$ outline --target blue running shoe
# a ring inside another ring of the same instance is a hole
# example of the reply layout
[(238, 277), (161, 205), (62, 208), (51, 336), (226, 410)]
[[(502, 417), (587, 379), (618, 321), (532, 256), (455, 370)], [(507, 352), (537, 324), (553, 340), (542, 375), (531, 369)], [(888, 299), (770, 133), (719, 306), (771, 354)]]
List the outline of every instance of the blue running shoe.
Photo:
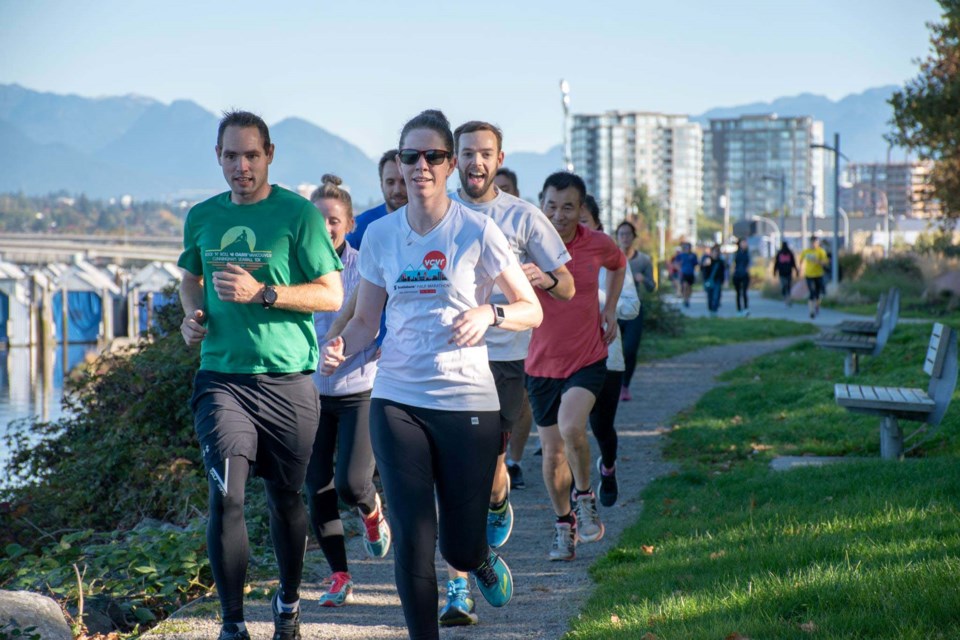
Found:
[(486, 532), (488, 543), (492, 548), (498, 548), (504, 545), (508, 540), (511, 534), (514, 520), (512, 506), (508, 496), (502, 508), (496, 511), (489, 509), (488, 514)]
[(459, 577), (447, 582), (447, 604), (440, 610), (439, 621), (440, 626), (448, 627), (453, 626), (466, 626), (478, 624), (478, 617), (475, 611), (475, 602), (470, 596), (469, 586), (465, 578)]
[(353, 584), (351, 576), (348, 572), (334, 572), (331, 577), (331, 585), (328, 591), (321, 595), (319, 602), (320, 605), (326, 607), (340, 607), (353, 602)]
[(494, 607), (503, 607), (512, 599), (513, 591), (513, 584), (512, 575), (509, 568), (502, 558), (491, 550), (488, 558), (473, 574), (477, 586), (489, 604)]

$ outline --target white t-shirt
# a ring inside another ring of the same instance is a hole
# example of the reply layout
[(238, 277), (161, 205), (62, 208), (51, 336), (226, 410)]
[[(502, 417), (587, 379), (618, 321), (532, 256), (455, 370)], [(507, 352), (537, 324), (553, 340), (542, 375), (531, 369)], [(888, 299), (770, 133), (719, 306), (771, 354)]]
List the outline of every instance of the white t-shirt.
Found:
[(487, 302), (497, 276), (517, 261), (504, 235), (491, 220), (453, 201), (441, 222), (424, 236), (417, 234), (407, 223), (407, 206), (371, 224), (366, 231), (360, 253), (360, 275), (387, 292), (386, 317), (387, 330), (371, 397), (432, 409), (458, 411), (494, 411), (499, 409), (499, 401), (489, 365), (486, 344), (462, 348), (450, 343), (454, 318), (462, 312)]
[[(532, 262), (545, 272), (553, 271), (569, 261), (571, 257), (564, 243), (547, 216), (534, 205), (524, 200), (499, 190), (497, 197), (485, 203), (474, 203), (463, 200), (458, 193), (451, 193), (450, 197), (467, 207), (483, 214), (493, 220), (506, 237), (520, 264)], [(490, 360), (502, 362), (526, 359), (531, 336), (531, 330), (516, 332), (496, 328), (490, 328), (485, 335)], [(490, 300), (497, 304), (506, 304), (508, 300), (498, 287), (494, 287)]]

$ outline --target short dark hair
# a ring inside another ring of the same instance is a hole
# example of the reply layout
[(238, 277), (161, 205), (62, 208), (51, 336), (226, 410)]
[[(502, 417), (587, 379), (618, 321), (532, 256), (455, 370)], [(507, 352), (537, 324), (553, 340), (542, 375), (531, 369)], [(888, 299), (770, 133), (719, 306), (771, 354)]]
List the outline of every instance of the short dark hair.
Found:
[(818, 241), (821, 239), (817, 236), (815, 235), (811, 235), (813, 236), (810, 236), (809, 241), (812, 242)]
[(399, 148), (402, 149), (404, 140), (406, 136), (410, 131), (418, 129), (425, 129), (434, 131), (444, 139), (445, 146), (445, 150), (452, 153), (454, 149), (454, 143), (453, 136), (448, 119), (440, 110), (430, 109), (422, 112), (407, 122), (402, 129), (399, 142)]
[(543, 185), (542, 194), (545, 194), (548, 188), (551, 187), (558, 191), (573, 187), (579, 194), (581, 203), (585, 202), (587, 194), (585, 183), (581, 177), (571, 172), (565, 171), (558, 171), (547, 177)]
[(217, 138), (217, 147), (222, 148), (224, 134), (227, 127), (234, 126), (239, 128), (256, 127), (259, 131), (266, 152), (269, 152), (271, 144), (270, 136), (268, 127), (263, 119), (259, 116), (250, 112), (237, 110), (223, 112), (219, 124)]
[(620, 229), (625, 226), (629, 228), (635, 238), (638, 236), (636, 227), (631, 221), (624, 220), (617, 226), (616, 230), (618, 233)]
[(588, 194), (584, 200), (584, 204), (597, 226), (597, 230), (603, 230), (603, 225), (600, 219), (600, 210), (597, 202), (594, 196)]
[(502, 131), (496, 126), (490, 123), (475, 120), (467, 122), (457, 127), (454, 133), (455, 150), (459, 153), (459, 141), (462, 134), (470, 133), (480, 131), (488, 131), (494, 133), (497, 143), (497, 152), (499, 153), (502, 149)]
[(495, 176), (506, 176), (511, 182), (515, 191), (519, 192), (517, 174), (509, 168), (505, 167), (500, 167), (496, 172)]
[(382, 180), (384, 167), (389, 162), (394, 161), (398, 153), (398, 149), (391, 149), (383, 153), (378, 163), (378, 173), (381, 180)]

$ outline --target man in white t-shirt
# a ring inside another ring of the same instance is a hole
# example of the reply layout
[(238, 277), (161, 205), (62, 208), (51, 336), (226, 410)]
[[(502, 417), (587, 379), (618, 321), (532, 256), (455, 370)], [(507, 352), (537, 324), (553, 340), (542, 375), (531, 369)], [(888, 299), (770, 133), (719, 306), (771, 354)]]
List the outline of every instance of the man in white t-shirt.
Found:
[[(495, 178), (504, 158), (501, 130), (489, 122), (471, 121), (459, 126), (454, 133), (461, 187), (451, 198), (493, 220), (506, 237), (532, 285), (561, 300), (569, 299), (575, 294), (572, 276), (564, 265), (571, 258), (564, 244), (551, 222), (533, 204), (505, 192), (495, 185)], [(492, 327), (485, 334), (488, 355), (500, 402), (500, 422), (503, 435), (491, 497), (487, 528), (487, 540), (494, 549), (506, 543), (513, 527), (513, 512), (509, 500), (509, 474), (505, 463), (507, 443), (513, 430), (521, 419), (526, 396), (523, 369), (531, 331), (511, 332)], [(465, 574), (448, 566), (447, 602), (440, 612), (440, 626), (476, 625), (477, 619)], [(492, 304), (502, 304), (507, 298), (495, 287), (490, 298)]]

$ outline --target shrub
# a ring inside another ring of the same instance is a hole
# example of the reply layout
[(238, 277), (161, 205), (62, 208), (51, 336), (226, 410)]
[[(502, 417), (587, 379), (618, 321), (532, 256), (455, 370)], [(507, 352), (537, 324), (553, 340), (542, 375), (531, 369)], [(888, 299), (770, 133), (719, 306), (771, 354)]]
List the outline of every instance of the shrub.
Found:
[(878, 300), (880, 294), (894, 287), (900, 288), (902, 297), (907, 298), (919, 297), (925, 289), (923, 273), (915, 259), (909, 255), (897, 255), (867, 264), (859, 278), (854, 281), (847, 281), (850, 290), (873, 301)]
[(643, 297), (643, 330), (667, 336), (679, 336), (683, 334), (685, 318), (677, 305), (669, 302), (662, 297), (659, 292)]

